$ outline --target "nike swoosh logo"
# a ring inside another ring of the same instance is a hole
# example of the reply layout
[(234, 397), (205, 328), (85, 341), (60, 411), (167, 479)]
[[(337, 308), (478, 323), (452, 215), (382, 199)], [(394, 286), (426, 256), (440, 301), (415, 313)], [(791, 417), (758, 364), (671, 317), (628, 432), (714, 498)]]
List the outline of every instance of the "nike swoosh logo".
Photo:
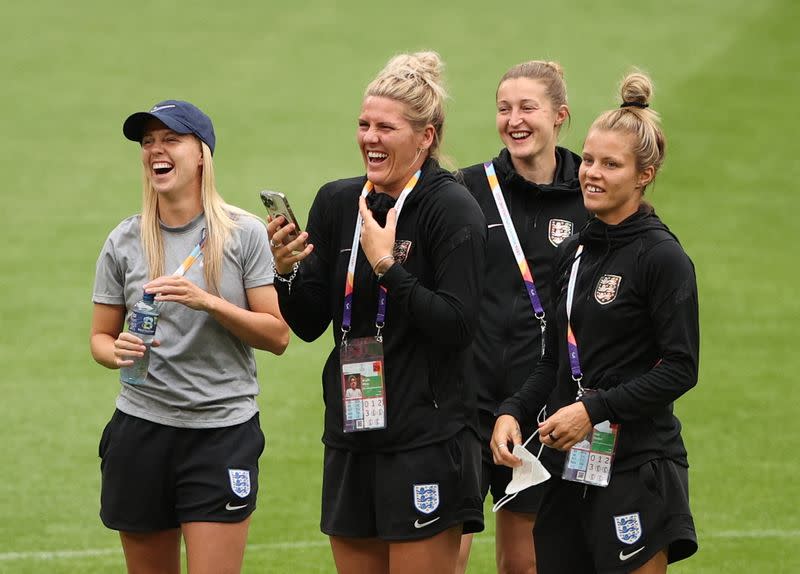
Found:
[(490, 224), (486, 227), (489, 229), (496, 227), (499, 227), (504, 225), (501, 223), (497, 223), (495, 224)]
[(642, 547), (628, 554), (624, 554), (624, 550), (621, 550), (619, 554), (619, 559), (622, 561), (626, 561), (637, 554), (645, 549), (645, 546)]
[(226, 510), (231, 511), (238, 510), (244, 508), (248, 506), (247, 504), (242, 505), (232, 506), (230, 502), (228, 502), (225, 507)]
[(174, 108), (177, 106), (173, 105), (165, 105), (163, 106), (158, 106), (154, 107), (151, 109), (151, 113), (153, 112), (157, 112), (166, 109)]
[(437, 517), (433, 519), (422, 523), (420, 523), (418, 518), (414, 523), (414, 527), (418, 529), (426, 527), (434, 523), (440, 519), (440, 517)]

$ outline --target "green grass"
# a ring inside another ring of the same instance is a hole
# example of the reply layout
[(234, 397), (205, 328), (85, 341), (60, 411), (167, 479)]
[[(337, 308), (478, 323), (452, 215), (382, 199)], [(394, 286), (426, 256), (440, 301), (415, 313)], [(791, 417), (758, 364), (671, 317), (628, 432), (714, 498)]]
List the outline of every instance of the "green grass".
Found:
[[(451, 4), (410, 0), (400, 4), (310, 1), (278, 2), (110, 3), (88, 0), (64, 3), (35, 0), (5, 5), (0, 25), (3, 131), (0, 147), (4, 220), (0, 230), (0, 324), (0, 573), (97, 573), (124, 570), (116, 534), (103, 528), (98, 518), (99, 474), (97, 443), (118, 389), (115, 375), (91, 362), (87, 344), (94, 262), (107, 232), (121, 219), (139, 209), (139, 172), (137, 147), (120, 136), (125, 115), (168, 97), (188, 98), (210, 113), (218, 131), (216, 162), (221, 191), (230, 202), (261, 213), (257, 190), (270, 187), (287, 193), (302, 221), (317, 188), (325, 181), (362, 172), (355, 144), (355, 120), (364, 86), (394, 52), (433, 48), (443, 55), (451, 94), (444, 151), (460, 166), (488, 159), (501, 147), (494, 129), (493, 98), (497, 80), (510, 65), (529, 58), (559, 59), (567, 72), (573, 119), (563, 142), (577, 151), (594, 115), (617, 103), (616, 82), (634, 65), (650, 72), (656, 83), (655, 109), (662, 113), (669, 142), (668, 160), (650, 197), (695, 261), (700, 286), (703, 337), (700, 385), (677, 404), (691, 461), (692, 503), (702, 549), (696, 556), (670, 570), (681, 573), (800, 572), (798, 459), (792, 447), (798, 435), (796, 376), (800, 365), (792, 344), (800, 311), (796, 290), (798, 233), (793, 210), (800, 167), (794, 148), (799, 125), (795, 102), (800, 91), (800, 43), (794, 29), (800, 9), (792, 0), (710, 2), (679, 0), (652, 5), (632, 1), (486, 4), (469, 0)], [(284, 357), (259, 356), (262, 423), (267, 438), (258, 510), (253, 521), (244, 571), (303, 574), (334, 571), (327, 542), (318, 530), (321, 474), (321, 366), (330, 347), (329, 336), (309, 345), (295, 339)], [(476, 537), (470, 572), (493, 572), (492, 520), (487, 513), (487, 533)]]

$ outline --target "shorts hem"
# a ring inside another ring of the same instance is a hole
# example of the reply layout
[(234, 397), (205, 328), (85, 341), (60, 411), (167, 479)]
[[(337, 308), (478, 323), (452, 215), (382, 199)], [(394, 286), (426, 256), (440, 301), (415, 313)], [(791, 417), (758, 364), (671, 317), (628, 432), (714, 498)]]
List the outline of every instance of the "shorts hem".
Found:
[(375, 538), (387, 542), (401, 542), (406, 541), (421, 540), (435, 536), (459, 524), (462, 524), (462, 534), (469, 534), (481, 532), (485, 529), (482, 513), (468, 516), (464, 521), (455, 520), (448, 523), (443, 523), (437, 528), (425, 529), (414, 533), (398, 535), (382, 535), (376, 532), (370, 534), (336, 531), (332, 529), (321, 527), (320, 531), (327, 536), (332, 537), (363, 539)]
[(387, 542), (398, 542), (420, 540), (427, 539), (446, 531), (458, 525), (462, 525), (462, 534), (470, 534), (484, 531), (484, 523), (482, 513), (471, 513), (466, 514), (463, 518), (456, 519), (441, 524), (436, 528), (426, 529), (416, 532), (399, 535), (382, 536), (378, 535), (377, 537)]
[(180, 528), (180, 524), (168, 525), (151, 527), (139, 525), (127, 525), (117, 521), (107, 520), (101, 516), (101, 520), (104, 526), (109, 529), (120, 532), (135, 532), (139, 533), (152, 532), (159, 532), (168, 530), (172, 530)]
[[(661, 550), (666, 549), (668, 553), (668, 565), (690, 557), (697, 552), (698, 547), (694, 530), (686, 527), (677, 527), (664, 532), (655, 543), (650, 543), (651, 551), (645, 552), (636, 560), (607, 569), (598, 568), (598, 574), (625, 574), (643, 566)], [(677, 556), (673, 557), (674, 552), (678, 552)]]
[(210, 517), (206, 516), (200, 517), (191, 517), (187, 519), (183, 518), (178, 523), (161, 526), (133, 525), (126, 524), (118, 521), (104, 519), (101, 514), (101, 521), (106, 528), (121, 532), (156, 532), (181, 528), (182, 524), (193, 522), (232, 523), (237, 523), (242, 522), (250, 517), (256, 509), (255, 508), (242, 517), (241, 515), (226, 517)]

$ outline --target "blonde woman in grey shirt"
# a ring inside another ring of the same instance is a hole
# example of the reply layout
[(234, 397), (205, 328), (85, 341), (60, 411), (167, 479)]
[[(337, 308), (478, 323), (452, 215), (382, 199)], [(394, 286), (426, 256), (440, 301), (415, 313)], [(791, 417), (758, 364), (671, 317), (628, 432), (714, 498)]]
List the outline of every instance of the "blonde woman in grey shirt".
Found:
[[(122, 128), (126, 138), (140, 143), (144, 177), (143, 213), (125, 219), (109, 234), (98, 259), (93, 295), (91, 351), (95, 361), (112, 370), (131, 365), (146, 349), (141, 339), (124, 330), (125, 316), (145, 292), (154, 293), (161, 309), (145, 384), (121, 384), (113, 417), (104, 430), (99, 447), (102, 475), (101, 518), (106, 526), (119, 531), (129, 571), (180, 573), (180, 537), (185, 540), (189, 572), (239, 572), (258, 488), (258, 460), (264, 445), (255, 397), (259, 392), (253, 348), (281, 354), (289, 342), (288, 328), (280, 314), (271, 271), (271, 254), (264, 224), (258, 218), (224, 202), (216, 190), (212, 158), (216, 142), (211, 120), (193, 104), (170, 99), (129, 117)], [(182, 275), (169, 275), (200, 242), (204, 239), (203, 255)]]

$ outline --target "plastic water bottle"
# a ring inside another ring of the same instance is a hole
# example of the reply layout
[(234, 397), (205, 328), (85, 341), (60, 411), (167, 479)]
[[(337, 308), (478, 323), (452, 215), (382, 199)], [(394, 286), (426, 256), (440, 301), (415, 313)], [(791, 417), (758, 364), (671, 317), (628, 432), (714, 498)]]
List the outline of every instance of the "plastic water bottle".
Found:
[(129, 318), (129, 332), (142, 339), (146, 347), (143, 357), (134, 357), (132, 365), (121, 367), (120, 380), (125, 383), (137, 385), (146, 384), (150, 355), (150, 346), (154, 338), (159, 314), (159, 310), (155, 302), (155, 294), (150, 294), (145, 292), (142, 300), (136, 303)]

